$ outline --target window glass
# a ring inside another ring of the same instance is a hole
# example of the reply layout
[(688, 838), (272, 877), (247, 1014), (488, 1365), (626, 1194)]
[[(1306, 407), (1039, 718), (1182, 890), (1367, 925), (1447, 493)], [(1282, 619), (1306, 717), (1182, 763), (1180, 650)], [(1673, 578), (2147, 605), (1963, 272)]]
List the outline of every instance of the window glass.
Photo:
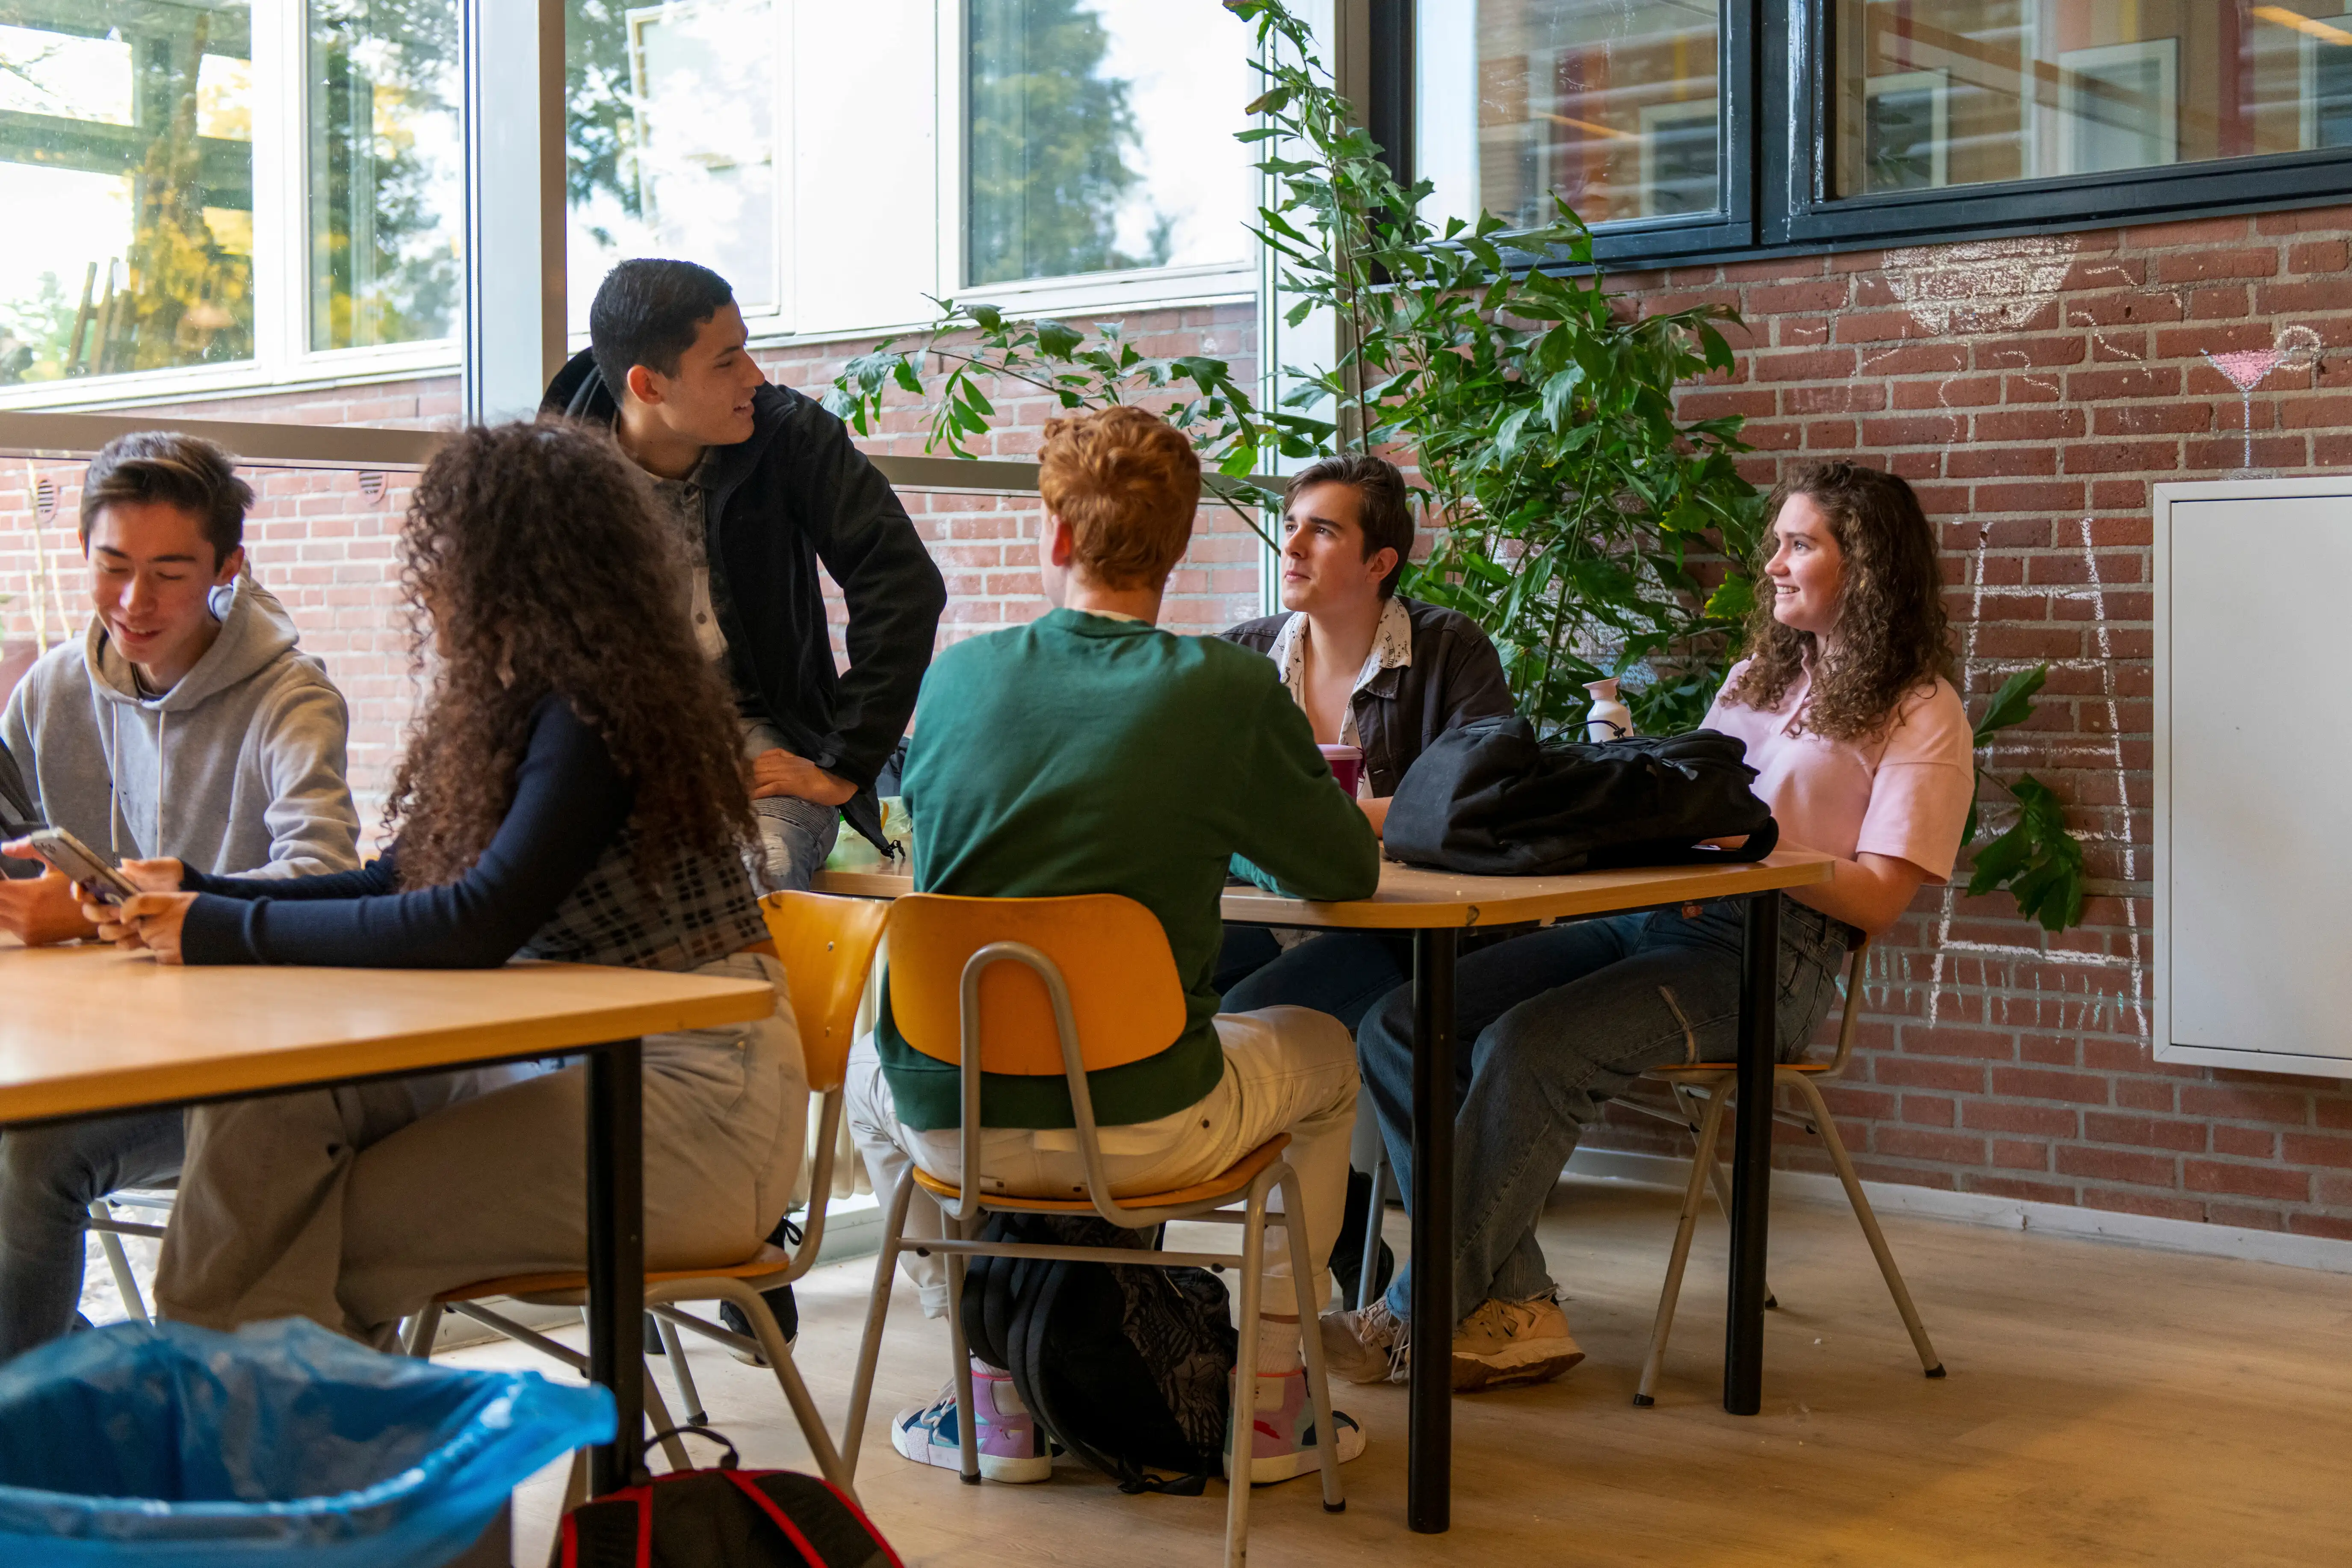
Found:
[(1841, 195), (2130, 170), (2352, 143), (2352, 2), (2248, 5), (2242, 0), (1839, 0), (1840, 116), (1835, 190)]
[(47, 381), (248, 359), (254, 354), (253, 102), (249, 4), (217, 0), (205, 5), (95, 0), (79, 6), (39, 6), (37, 25), (0, 25), (0, 210), (15, 219), (0, 257), (0, 384)]
[(1590, 224), (1719, 210), (1718, 6), (1714, 0), (1476, 0), (1477, 184), (1484, 207), (1518, 227), (1549, 221), (1557, 197)]
[(777, 189), (778, 100), (782, 68), (775, 0), (677, 0), (668, 5), (626, 5), (615, 0), (567, 0), (567, 129), (569, 186), (569, 310), (574, 331), (583, 330), (595, 289), (613, 262), (637, 256), (665, 256), (700, 262), (727, 278), (746, 314), (774, 313), (782, 305), (780, 206)]
[(1226, 263), (1246, 258), (1253, 155), (1232, 133), (1244, 128), (1243, 108), (1255, 94), (1248, 28), (1221, 7), (1127, 0), (970, 0), (967, 14), (965, 223), (968, 286), (1142, 268)]
[(462, 198), (457, 0), (310, 0), (309, 20), (308, 137), (310, 342), (316, 351), (443, 338), (456, 331), (462, 282), (459, 253)]

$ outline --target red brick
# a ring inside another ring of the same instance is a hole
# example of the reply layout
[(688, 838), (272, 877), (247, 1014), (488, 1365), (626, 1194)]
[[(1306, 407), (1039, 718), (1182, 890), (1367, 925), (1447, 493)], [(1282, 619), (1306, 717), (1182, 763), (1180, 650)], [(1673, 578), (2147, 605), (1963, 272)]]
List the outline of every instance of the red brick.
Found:
[(2032, 1135), (2046, 1138), (2068, 1139), (2076, 1136), (2077, 1111), (2068, 1109), (2045, 1105), (2018, 1104), (1994, 1100), (1970, 1100), (1962, 1103), (1962, 1125), (1973, 1130)]
[(1981, 1138), (1876, 1124), (1871, 1130), (1871, 1152), (1884, 1158), (1925, 1160), (1959, 1165), (1983, 1164), (1986, 1155), (1986, 1142)]
[(2339, 1138), (2318, 1135), (2288, 1133), (2284, 1135), (2281, 1153), (2286, 1163), (2294, 1165), (2321, 1165), (2352, 1170), (2352, 1138)]
[(2273, 1166), (2224, 1163), (2190, 1158), (2182, 1163), (2182, 1185), (2188, 1191), (2222, 1194), (2305, 1203), (2310, 1197), (2311, 1177), (2307, 1173)]
[(2279, 1209), (2215, 1202), (2207, 1206), (2207, 1219), (2211, 1224), (2243, 1228), (2277, 1232), (2285, 1229), (2285, 1216)]
[[(2082, 1136), (2095, 1142), (2128, 1144), (2194, 1153), (2205, 1152), (2208, 1146), (2208, 1125), (2202, 1122), (2087, 1111), (2084, 1112)], [(2126, 1086), (2118, 1083), (2118, 1103), (2125, 1103), (2122, 1091)], [(2164, 1096), (2168, 1110), (2170, 1098), (2168, 1091)]]
[(1821, 349), (1793, 352), (1759, 353), (1752, 357), (1753, 373), (1759, 381), (1801, 381), (1842, 379), (1852, 376), (1855, 371), (1855, 355), (1852, 349)]
[[(2211, 404), (2184, 401), (2179, 403), (2102, 406), (2095, 411), (2094, 435), (2137, 436), (2141, 435), (2201, 433), (2212, 427), (2213, 409)], [(2352, 399), (2326, 401), (2341, 401), (2352, 405)]]
[(2212, 1152), (2218, 1155), (2263, 1160), (2273, 1160), (2278, 1153), (2277, 1134), (2266, 1129), (2253, 1129), (2221, 1123), (2211, 1126)]
[(2056, 1169), (2060, 1173), (2097, 1180), (2169, 1189), (2177, 1185), (2177, 1162), (2170, 1157), (2095, 1146), (2061, 1145), (2056, 1152)]
[(2185, 1084), (2179, 1090), (2179, 1106), (2182, 1114), (2238, 1121), (2260, 1121), (2277, 1125), (2301, 1127), (2310, 1124), (2311, 1099), (2307, 1094), (2226, 1085)]
[(2046, 441), (2084, 435), (2087, 427), (2086, 411), (2072, 407), (2011, 409), (1976, 415), (1975, 432), (1978, 441)]
[(2200, 1201), (2135, 1191), (2091, 1188), (2084, 1188), (2082, 1194), (2083, 1206), (2106, 1211), (2147, 1215), (2202, 1223), (2206, 1218), (2206, 1205)]
[(2064, 378), (2069, 401), (2084, 402), (2122, 398), (2167, 397), (2180, 395), (2181, 370), (2169, 365), (2074, 371)]
[(2352, 1217), (2340, 1217), (2305, 1213), (2296, 1213), (2287, 1216), (2287, 1228), (2294, 1233), (2352, 1241)]
[(2157, 282), (2192, 282), (2221, 279), (2268, 278), (2278, 272), (2278, 252), (2273, 248), (2203, 249), (2161, 255), (2154, 258)]
[(1900, 1100), (1900, 1121), (1915, 1125), (1950, 1128), (1957, 1125), (1958, 1102), (1948, 1098), (1906, 1093)]
[(1991, 1163), (1997, 1169), (2046, 1172), (2050, 1169), (2051, 1146), (2042, 1142), (2000, 1138), (1994, 1138), (1991, 1143)]
[(2016, 1043), (2011, 1036), (1941, 1026), (1932, 1029), (1907, 1027), (1904, 1030), (1903, 1049), (1907, 1054), (1967, 1057), (1986, 1060), (2001, 1061), (2014, 1059)]
[(1994, 1068), (1990, 1074), (1992, 1093), (2001, 1096), (2102, 1106), (2109, 1103), (2108, 1080), (2099, 1076), (2026, 1068)]
[(2014, 1200), (2064, 1205), (2073, 1204), (2075, 1191), (2072, 1187), (2046, 1182), (2036, 1182), (2017, 1178), (1971, 1174), (1967, 1177), (1966, 1190)]
[(1986, 1087), (1986, 1070), (1982, 1066), (1957, 1060), (1949, 1061), (1892, 1054), (1876, 1056), (1872, 1060), (1870, 1069), (1873, 1082), (1906, 1088), (1932, 1089), (1965, 1094), (1981, 1094)]

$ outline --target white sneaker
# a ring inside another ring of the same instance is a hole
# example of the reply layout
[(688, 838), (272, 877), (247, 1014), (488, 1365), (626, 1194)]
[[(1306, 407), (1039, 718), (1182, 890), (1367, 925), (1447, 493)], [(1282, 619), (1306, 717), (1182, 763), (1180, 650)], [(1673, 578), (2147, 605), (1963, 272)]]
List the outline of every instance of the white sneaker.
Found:
[(1452, 1345), (1452, 1387), (1459, 1393), (1507, 1384), (1538, 1383), (1557, 1377), (1585, 1359), (1556, 1300), (1548, 1298), (1513, 1304), (1489, 1299), (1456, 1328)]
[(1358, 1384), (1404, 1382), (1409, 1363), (1409, 1326), (1390, 1310), (1382, 1300), (1377, 1300), (1362, 1310), (1336, 1310), (1324, 1313), (1318, 1321), (1328, 1373)]

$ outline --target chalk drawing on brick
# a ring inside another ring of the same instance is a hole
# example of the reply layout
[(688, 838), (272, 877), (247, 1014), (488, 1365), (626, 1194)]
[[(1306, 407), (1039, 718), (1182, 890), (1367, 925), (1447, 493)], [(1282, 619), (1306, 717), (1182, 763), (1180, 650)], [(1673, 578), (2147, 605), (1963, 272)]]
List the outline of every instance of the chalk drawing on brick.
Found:
[[(2103, 1031), (2122, 1024), (2127, 1011), (2134, 1034), (2145, 1039), (2149, 1032), (2145, 958), (2134, 896), (2123, 897), (2126, 949), (2121, 954), (1976, 941), (1952, 935), (1960, 884), (1949, 883), (1941, 890), (1934, 949), (1927, 957), (1925, 1020), (1933, 1028), (1942, 1013), (1948, 985), (1968, 984), (1960, 967), (1969, 963), (1986, 990), (1982, 1022), (1989, 1026), (2010, 1020), (1994, 1017), (1994, 984), (1982, 972), (1994, 962), (2032, 963), (2032, 1016), (2029, 1026), (2057, 1031)], [(2094, 543), (2092, 518), (2084, 517), (2079, 524), (2086, 581), (2082, 586), (2050, 586), (2052, 597), (2086, 600), (2092, 607), (2096, 658), (2047, 661), (2055, 668), (2096, 668), (2106, 711), (2107, 737), (2094, 763), (2112, 775), (2121, 824), (2119, 838), (2125, 885), (2137, 881), (2137, 857), (2120, 721), (2120, 698), (2103, 581)], [(1987, 524), (1969, 560), (1971, 612), (1964, 639), (1963, 664), (1974, 666), (1986, 584)], [(1874, 978), (1885, 994), (1913, 990), (1913, 955), (1879, 948), (1872, 956), (1884, 962)], [(2045, 1011), (2044, 965), (2060, 966), (2050, 977), (2056, 992), (2053, 1010)], [(2098, 971), (2113, 972), (2128, 986), (2120, 996), (2100, 983)]]
[(2056, 299), (2073, 264), (2079, 241), (2070, 236), (2035, 236), (1932, 247), (1899, 247), (1886, 253), (1883, 268), (1891, 290), (1921, 327), (1932, 333), (2021, 329)]
[(2253, 468), (2252, 393), (2279, 368), (2295, 368), (2317, 363), (2323, 342), (2317, 331), (2305, 325), (2290, 325), (2278, 330), (2269, 348), (2221, 352), (2203, 351), (2203, 358), (2241, 390), (2244, 444), (2243, 467), (2232, 478), (2272, 477)]

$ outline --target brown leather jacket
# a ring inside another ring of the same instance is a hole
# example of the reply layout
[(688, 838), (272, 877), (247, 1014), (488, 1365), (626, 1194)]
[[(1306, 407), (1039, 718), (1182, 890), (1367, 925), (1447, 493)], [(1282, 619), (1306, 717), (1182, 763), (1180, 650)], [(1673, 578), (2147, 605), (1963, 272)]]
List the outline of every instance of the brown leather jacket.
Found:
[[(1373, 796), (1392, 796), (1407, 768), (1437, 736), (1473, 719), (1511, 714), (1516, 709), (1495, 648), (1475, 622), (1456, 612), (1400, 595), (1411, 621), (1412, 652), (1410, 664), (1387, 668), (1354, 693), (1351, 705)], [(1293, 611), (1241, 623), (1222, 634), (1227, 639), (1268, 655)]]

